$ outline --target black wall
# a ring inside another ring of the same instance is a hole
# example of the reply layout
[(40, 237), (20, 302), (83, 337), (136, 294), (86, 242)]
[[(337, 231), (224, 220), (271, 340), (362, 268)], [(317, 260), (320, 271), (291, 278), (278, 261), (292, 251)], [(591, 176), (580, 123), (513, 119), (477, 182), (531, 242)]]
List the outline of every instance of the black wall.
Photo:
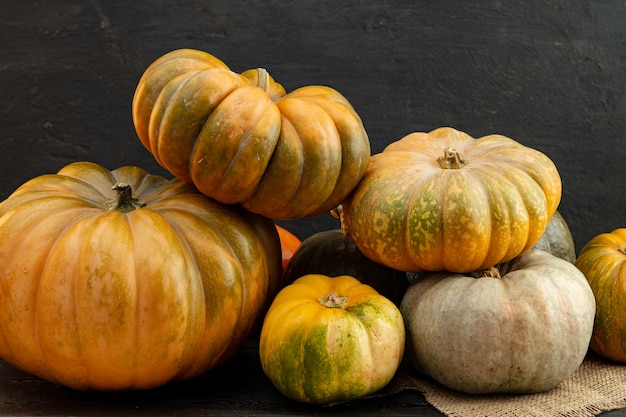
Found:
[[(266, 0), (259, 1), (225, 0), (94, 0), (3, 1), (0, 7), (0, 198), (5, 198), (18, 186), (34, 176), (55, 171), (74, 160), (91, 160), (112, 169), (131, 163), (166, 176), (135, 136), (130, 109), (135, 86), (146, 67), (156, 58), (175, 48), (198, 48), (214, 54), (236, 71), (263, 66), (289, 91), (303, 85), (324, 84), (341, 91), (359, 112), (369, 133), (373, 153), (412, 131), (426, 131), (449, 125), (477, 137), (492, 133), (501, 133), (544, 152), (554, 160), (561, 174), (564, 188), (560, 211), (570, 224), (578, 249), (594, 235), (626, 226), (626, 149), (623, 143), (626, 132), (626, 3), (622, 0), (591, 1), (535, 0), (410, 1)], [(314, 232), (338, 226), (334, 218), (327, 215), (289, 222), (288, 226), (303, 238)]]

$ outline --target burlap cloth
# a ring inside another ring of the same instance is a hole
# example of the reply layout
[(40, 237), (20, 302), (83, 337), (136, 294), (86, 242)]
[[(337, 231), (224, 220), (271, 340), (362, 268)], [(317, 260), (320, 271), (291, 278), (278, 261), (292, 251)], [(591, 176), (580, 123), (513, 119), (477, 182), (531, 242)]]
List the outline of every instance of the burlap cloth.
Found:
[(404, 364), (389, 385), (374, 396), (392, 395), (405, 390), (418, 390), (423, 394), (427, 402), (446, 415), (456, 417), (485, 417), (489, 416), (506, 417), (544, 417), (555, 416), (578, 417), (594, 416), (607, 411), (626, 407), (626, 365), (621, 365), (606, 361), (593, 353), (589, 353), (577, 371), (556, 387), (543, 393), (523, 395), (470, 395), (448, 389), (431, 379), (417, 374)]

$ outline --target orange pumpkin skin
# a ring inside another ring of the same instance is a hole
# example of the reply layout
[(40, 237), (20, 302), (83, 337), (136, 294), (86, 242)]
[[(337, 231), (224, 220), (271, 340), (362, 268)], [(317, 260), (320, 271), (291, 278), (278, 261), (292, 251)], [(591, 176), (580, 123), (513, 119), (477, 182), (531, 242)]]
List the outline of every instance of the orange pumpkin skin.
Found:
[(301, 240), (296, 236), (292, 233), (286, 229), (276, 224), (276, 227), (279, 237), (281, 245), (282, 261), (282, 267), (283, 275), (289, 262), (298, 249), (301, 245)]
[[(111, 172), (93, 163), (75, 163), (65, 167), (56, 174), (40, 176), (25, 183), (0, 205), (0, 262), (3, 266), (0, 282), (0, 356), (18, 368), (58, 384), (80, 390), (119, 390), (152, 388), (170, 381), (194, 377), (227, 360), (246, 340), (273, 291), (277, 291), (280, 274), (280, 249), (277, 232), (269, 219), (211, 200), (180, 180), (168, 180), (135, 167), (123, 167)], [(119, 182), (129, 184), (139, 205), (126, 209), (107, 207), (117, 198), (111, 186)]]
[(593, 333), (590, 345), (592, 350), (604, 357), (617, 362), (626, 363), (626, 241), (626, 228), (619, 228), (609, 233), (602, 233), (592, 238), (581, 250), (575, 264), (587, 278), (596, 299), (596, 313)]
[(369, 140), (360, 118), (347, 99), (334, 89), (323, 86), (305, 86), (286, 94), (285, 89), (264, 71), (248, 70), (241, 74), (233, 72), (221, 61), (206, 52), (182, 49), (165, 54), (148, 67), (139, 82), (133, 100), (133, 119), (139, 139), (161, 165), (178, 178), (193, 184), (206, 195), (226, 204), (239, 203), (249, 210), (274, 219), (293, 219), (322, 214), (336, 207), (356, 185), (365, 171), (370, 155)]
[(490, 135), (477, 139), (451, 128), (439, 128), (429, 133), (415, 132), (391, 144), (382, 152), (373, 156), (363, 178), (350, 196), (342, 203), (346, 228), (363, 254), (373, 260), (398, 270), (414, 272), (431, 271), (470, 272), (510, 260), (530, 248), (538, 241), (559, 204), (561, 196), (561, 180), (555, 165), (546, 155), (501, 135)]

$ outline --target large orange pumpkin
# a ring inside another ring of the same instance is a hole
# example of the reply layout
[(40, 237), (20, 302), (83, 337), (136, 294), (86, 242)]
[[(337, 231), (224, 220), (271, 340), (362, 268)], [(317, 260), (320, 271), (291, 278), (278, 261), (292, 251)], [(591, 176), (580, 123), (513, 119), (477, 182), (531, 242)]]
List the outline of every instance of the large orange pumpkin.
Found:
[(198, 375), (227, 360), (244, 342), (278, 288), (281, 270), (280, 246), (276, 229), (270, 220), (241, 209), (215, 202), (180, 180), (168, 180), (136, 167), (123, 167), (111, 172), (93, 163), (73, 163), (56, 173), (35, 178), (20, 187), (0, 205), (0, 356), (18, 368), (53, 382), (80, 390), (112, 390), (149, 388)]
[(262, 69), (245, 71), (242, 75), (231, 71), (222, 61), (205, 52), (182, 48), (163, 55), (148, 67), (139, 81), (132, 103), (133, 120), (139, 139), (161, 165), (178, 178), (193, 184), (203, 193), (224, 203), (240, 203), (249, 210), (276, 219), (292, 219), (322, 214), (336, 207), (354, 187), (363, 175), (370, 156), (369, 140), (360, 118), (346, 98), (334, 89), (324, 86), (304, 86), (289, 93)]
[(555, 165), (545, 154), (501, 135), (491, 135), (475, 139), (467, 134), (451, 128), (439, 128), (429, 133), (419, 132), (413, 133), (391, 144), (382, 152), (372, 157), (365, 175), (353, 192), (342, 204), (346, 228), (361, 252), (372, 260), (398, 270), (415, 272), (430, 271), (470, 272), (510, 260), (533, 246), (541, 237), (561, 198), (561, 180)]

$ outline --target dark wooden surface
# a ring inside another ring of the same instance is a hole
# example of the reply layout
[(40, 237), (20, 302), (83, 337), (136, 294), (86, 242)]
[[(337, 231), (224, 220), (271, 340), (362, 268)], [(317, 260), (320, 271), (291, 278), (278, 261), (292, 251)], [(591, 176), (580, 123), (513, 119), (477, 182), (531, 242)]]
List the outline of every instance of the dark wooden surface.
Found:
[(443, 416), (428, 404), (418, 391), (404, 391), (394, 395), (377, 398), (360, 399), (349, 403), (330, 406), (313, 406), (292, 401), (282, 396), (273, 386), (262, 371), (258, 357), (258, 343), (253, 338), (240, 352), (224, 365), (193, 380), (171, 384), (158, 389), (145, 391), (113, 393), (79, 392), (57, 386), (22, 372), (0, 360), (0, 415), (23, 416), (168, 416), (316, 415), (332, 416), (336, 415), (419, 416)]
[[(444, 415), (428, 403), (420, 392), (412, 390), (381, 396), (373, 396), (338, 405), (326, 406), (313, 406), (292, 401), (281, 395), (263, 373), (258, 357), (258, 341), (253, 337), (235, 356), (225, 364), (193, 380), (171, 384), (154, 390), (108, 393), (75, 391), (55, 385), (20, 371), (0, 360), (0, 416), (140, 416), (144, 417), (215, 416), (257, 416), (261, 415), (294, 416), (339, 416), (343, 415), (362, 416), (409, 416), (440, 417)], [(626, 416), (626, 409), (602, 413), (601, 416)]]

